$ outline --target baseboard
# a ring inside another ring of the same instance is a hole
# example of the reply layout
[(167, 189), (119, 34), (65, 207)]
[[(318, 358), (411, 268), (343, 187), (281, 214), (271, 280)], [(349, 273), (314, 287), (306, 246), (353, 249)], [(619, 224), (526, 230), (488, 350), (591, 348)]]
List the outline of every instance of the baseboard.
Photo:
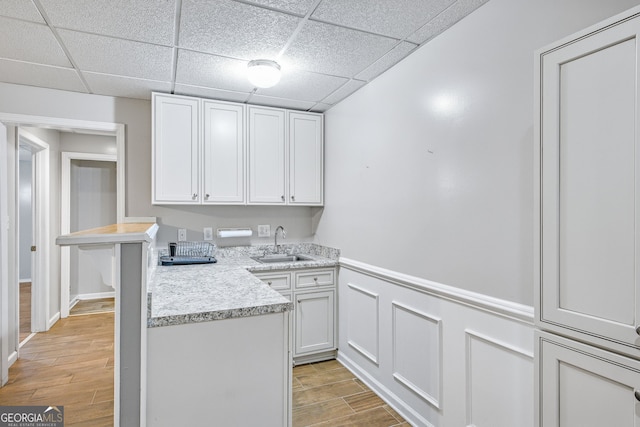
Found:
[(115, 291), (111, 291), (109, 292), (91, 293), (83, 294), (79, 294), (73, 299), (76, 300), (91, 300), (107, 298), (115, 298)]
[(10, 367), (17, 361), (18, 357), (18, 353), (15, 351), (14, 351), (9, 355), (8, 360), (8, 366)]
[(60, 318), (60, 312), (58, 312), (55, 314), (49, 319), (47, 329), (48, 331)]
[(393, 409), (406, 420), (415, 425), (430, 427), (436, 427), (410, 407), (386, 387), (362, 369), (342, 352), (338, 349), (338, 361), (341, 363), (359, 379), (372, 390)]

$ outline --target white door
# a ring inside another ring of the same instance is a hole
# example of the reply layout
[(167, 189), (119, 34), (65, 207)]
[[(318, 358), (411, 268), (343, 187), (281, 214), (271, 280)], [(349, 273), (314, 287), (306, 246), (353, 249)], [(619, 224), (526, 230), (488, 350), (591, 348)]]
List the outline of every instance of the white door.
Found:
[(200, 164), (199, 141), (199, 100), (193, 98), (153, 94), (153, 104), (152, 168), (153, 186), (152, 203), (157, 204), (200, 204), (199, 184)]
[(542, 55), (541, 63), (542, 151), (541, 207), (542, 289), (540, 321), (544, 324), (557, 325), (638, 347), (636, 328), (640, 325), (639, 282), (640, 268), (640, 211), (640, 146), (638, 142), (638, 59), (640, 20), (636, 18)]
[(294, 357), (312, 352), (327, 350), (331, 350), (335, 349), (334, 336), (334, 291), (324, 291), (322, 292), (296, 294), (295, 311), (295, 350)]
[(323, 116), (318, 114), (289, 112), (289, 204), (312, 205), (322, 205), (323, 201)]
[(249, 129), (249, 204), (286, 204), (285, 182), (285, 110), (249, 107), (248, 111)]
[(203, 139), (203, 194), (204, 192), (203, 203), (222, 204), (240, 204), (245, 202), (244, 159), (245, 144), (244, 131), (244, 109), (242, 105), (205, 101), (203, 107), (204, 134)]
[(619, 427), (640, 427), (640, 412), (636, 408), (640, 406), (640, 362), (629, 358), (543, 333), (538, 336), (539, 365), (541, 382), (539, 409), (540, 425), (546, 427), (569, 427), (573, 426), (588, 427), (614, 426)]

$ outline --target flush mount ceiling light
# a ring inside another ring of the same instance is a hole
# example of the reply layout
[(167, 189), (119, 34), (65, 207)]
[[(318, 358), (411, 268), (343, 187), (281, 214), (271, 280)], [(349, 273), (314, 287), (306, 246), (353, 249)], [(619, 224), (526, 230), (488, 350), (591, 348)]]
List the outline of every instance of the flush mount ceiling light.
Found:
[(268, 88), (274, 86), (280, 81), (281, 73), (280, 65), (275, 61), (263, 59), (259, 59), (257, 60), (251, 60), (248, 64), (248, 80), (255, 86), (261, 88)]

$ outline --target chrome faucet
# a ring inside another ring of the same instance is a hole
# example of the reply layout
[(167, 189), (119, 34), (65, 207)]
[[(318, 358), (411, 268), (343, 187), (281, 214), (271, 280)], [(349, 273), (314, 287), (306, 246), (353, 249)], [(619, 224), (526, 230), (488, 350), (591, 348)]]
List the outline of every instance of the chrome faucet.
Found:
[(281, 226), (281, 225), (277, 227), (274, 234), (274, 252), (277, 253), (279, 252), (279, 249), (277, 241), (278, 231), (281, 230), (283, 239), (286, 238), (286, 232), (283, 226)]

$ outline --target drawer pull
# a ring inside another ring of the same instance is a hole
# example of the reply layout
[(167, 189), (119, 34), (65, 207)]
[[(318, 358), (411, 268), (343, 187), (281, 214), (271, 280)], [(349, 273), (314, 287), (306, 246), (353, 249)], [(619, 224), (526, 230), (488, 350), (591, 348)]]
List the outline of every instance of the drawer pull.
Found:
[(635, 391), (634, 393), (636, 400), (640, 401), (640, 391), (636, 390)]
[(270, 285), (272, 285), (272, 281), (268, 281), (268, 283), (267, 281), (268, 285), (272, 286)]
[(319, 278), (315, 277), (312, 279), (316, 282), (319, 280), (317, 279)]

